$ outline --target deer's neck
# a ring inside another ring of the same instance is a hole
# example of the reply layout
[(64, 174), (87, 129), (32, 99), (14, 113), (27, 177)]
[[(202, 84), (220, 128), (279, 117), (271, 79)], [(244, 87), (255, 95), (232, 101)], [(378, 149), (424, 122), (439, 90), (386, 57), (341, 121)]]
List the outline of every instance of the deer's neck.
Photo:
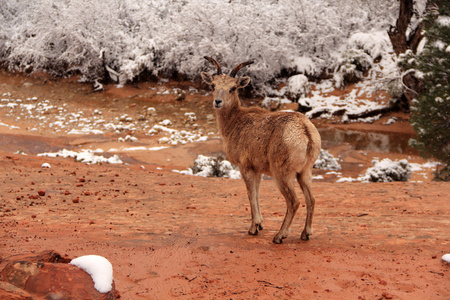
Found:
[(219, 130), (222, 137), (226, 139), (236, 128), (240, 122), (238, 120), (242, 110), (239, 104), (239, 98), (236, 103), (229, 108), (218, 110), (216, 112), (217, 121)]

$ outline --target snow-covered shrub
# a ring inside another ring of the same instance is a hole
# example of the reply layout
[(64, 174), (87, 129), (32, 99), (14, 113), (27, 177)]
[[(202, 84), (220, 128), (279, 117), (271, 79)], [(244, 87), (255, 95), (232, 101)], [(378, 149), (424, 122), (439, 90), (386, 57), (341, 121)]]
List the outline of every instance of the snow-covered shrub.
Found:
[(335, 87), (341, 88), (348, 84), (355, 83), (361, 80), (364, 73), (372, 67), (372, 58), (362, 50), (351, 49), (342, 53), (342, 55), (338, 61), (334, 73)]
[(369, 55), (374, 59), (380, 58), (391, 50), (391, 44), (385, 30), (383, 31), (367, 32), (357, 32), (350, 36), (348, 43), (349, 47), (356, 49), (361, 49)]
[(314, 165), (314, 168), (328, 170), (333, 170), (337, 171), (342, 169), (336, 158), (326, 150), (321, 149), (319, 156)]
[(259, 88), (286, 70), (313, 76), (328, 68), (334, 60), (330, 53), (344, 45), (352, 32), (367, 32), (373, 29), (380, 30), (395, 22), (398, 4), (395, 0), (364, 1), (354, 0), (335, 1), (331, 0), (304, 1), (288, 0), (238, 0), (234, 1), (174, 0), (170, 1), (96, 0), (91, 1), (79, 0), (64, 1), (42, 0), (3, 0), (0, 6), (0, 62), (11, 69), (31, 69), (37, 71), (46, 70), (52, 74), (65, 75), (80, 73), (86, 80), (105, 79), (110, 72), (105, 72), (106, 66), (120, 74), (120, 83), (132, 80), (144, 73), (159, 75), (183, 74), (190, 78), (196, 78), (200, 72), (210, 67), (202, 56), (207, 55), (216, 57), (226, 70), (238, 63), (253, 58), (256, 62), (245, 71), (252, 76), (252, 84)]
[(210, 157), (202, 155), (199, 155), (191, 167), (188, 172), (194, 175), (208, 177), (228, 177), (236, 179), (240, 178), (240, 173), (237, 167), (233, 167), (229, 161), (225, 160), (223, 156), (214, 157)]
[(302, 96), (306, 96), (309, 90), (308, 82), (308, 78), (304, 75), (303, 74), (299, 74), (297, 75), (291, 76), (288, 80), (288, 95), (291, 100), (296, 101), (297, 101), (298, 98)]
[(293, 60), (292, 64), (292, 68), (298, 73), (303, 74), (309, 77), (318, 77), (322, 71), (323, 66), (319, 67), (322, 64), (315, 63), (310, 57), (306, 57), (302, 56), (303, 57), (295, 57)]
[(381, 182), (404, 181), (408, 181), (411, 175), (412, 170), (410, 165), (406, 159), (403, 159), (399, 161), (393, 161), (387, 158), (380, 161), (376, 160), (373, 161), (373, 167), (367, 169), (365, 174), (360, 178), (362, 181)]

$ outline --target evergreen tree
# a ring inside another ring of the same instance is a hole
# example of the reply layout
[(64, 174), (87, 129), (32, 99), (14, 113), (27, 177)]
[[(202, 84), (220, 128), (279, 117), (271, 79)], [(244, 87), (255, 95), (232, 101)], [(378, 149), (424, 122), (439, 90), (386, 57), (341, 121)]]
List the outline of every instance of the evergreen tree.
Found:
[(421, 155), (425, 157), (434, 157), (445, 165), (436, 174), (436, 179), (450, 181), (450, 62), (450, 1), (434, 1), (435, 7), (425, 18), (425, 47), (415, 55), (411, 51), (407, 51), (400, 61), (401, 67), (408, 72), (415, 70), (415, 76), (423, 81), (424, 87), (423, 92), (419, 93), (412, 103), (412, 113), (410, 121), (418, 135), (416, 139), (410, 141), (411, 145), (418, 149)]

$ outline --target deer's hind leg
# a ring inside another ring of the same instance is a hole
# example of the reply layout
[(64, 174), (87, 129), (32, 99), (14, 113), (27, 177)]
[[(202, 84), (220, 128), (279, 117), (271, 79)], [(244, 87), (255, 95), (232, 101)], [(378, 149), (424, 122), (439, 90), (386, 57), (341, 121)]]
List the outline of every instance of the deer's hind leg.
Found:
[(279, 232), (278, 232), (273, 239), (274, 243), (278, 244), (282, 243), (282, 240), (288, 236), (293, 219), (299, 206), (299, 201), (296, 195), (294, 185), (294, 179), (289, 176), (276, 176), (275, 179), (280, 190), (286, 201), (287, 208), (285, 217), (282, 225)]
[(252, 235), (257, 235), (259, 231), (263, 229), (262, 222), (263, 224), (263, 219), (260, 208), (260, 202), (259, 198), (260, 186), (262, 175), (261, 173), (257, 173), (252, 170), (247, 170), (243, 169), (241, 172), (244, 181), (246, 185), (248, 197), (250, 202), (252, 222), (250, 227), (248, 233)]
[(301, 235), (301, 240), (308, 240), (309, 236), (313, 234), (312, 223), (313, 216), (314, 212), (315, 200), (311, 190), (312, 182), (312, 174), (311, 169), (306, 169), (302, 172), (297, 174), (297, 180), (304, 194), (306, 204), (307, 212), (306, 216), (305, 227)]

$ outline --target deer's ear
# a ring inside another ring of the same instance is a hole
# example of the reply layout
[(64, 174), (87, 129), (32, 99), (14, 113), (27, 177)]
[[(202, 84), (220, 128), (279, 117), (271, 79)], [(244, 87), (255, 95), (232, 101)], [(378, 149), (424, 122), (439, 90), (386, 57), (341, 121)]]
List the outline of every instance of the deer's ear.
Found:
[(208, 84), (208, 85), (212, 85), (213, 77), (212, 75), (206, 72), (201, 72), (201, 76), (204, 82)]
[(238, 81), (238, 88), (243, 88), (247, 86), (250, 82), (251, 81), (250, 77), (246, 76), (241, 77)]

